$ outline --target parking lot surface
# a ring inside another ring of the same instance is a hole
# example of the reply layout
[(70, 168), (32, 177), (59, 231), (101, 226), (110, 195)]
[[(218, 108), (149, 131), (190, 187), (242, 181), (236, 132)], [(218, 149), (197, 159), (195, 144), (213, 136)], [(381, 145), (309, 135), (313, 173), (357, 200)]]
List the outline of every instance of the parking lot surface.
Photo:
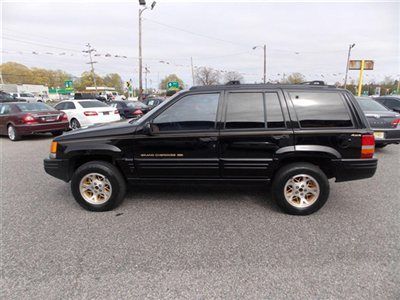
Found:
[(395, 145), (378, 150), (379, 164), (377, 174), (371, 179), (342, 183), (332, 183), (330, 199), (318, 213), (304, 217), (289, 216), (280, 212), (272, 201), (267, 188), (260, 186), (213, 186), (196, 185), (174, 186), (169, 185), (132, 187), (124, 203), (114, 211), (103, 213), (92, 213), (84, 210), (73, 200), (69, 185), (45, 174), (42, 161), (48, 154), (51, 137), (38, 136), (15, 143), (1, 137), (1, 219), (2, 299), (87, 298), (197, 298), (300, 298), (400, 299), (400, 147)]

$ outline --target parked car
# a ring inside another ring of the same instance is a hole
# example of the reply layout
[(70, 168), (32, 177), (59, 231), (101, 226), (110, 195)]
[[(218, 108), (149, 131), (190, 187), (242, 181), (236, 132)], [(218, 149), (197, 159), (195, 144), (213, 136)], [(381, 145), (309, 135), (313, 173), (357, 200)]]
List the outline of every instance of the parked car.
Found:
[(369, 123), (374, 133), (376, 143), (376, 147), (384, 147), (389, 144), (396, 144), (400, 143), (400, 114), (397, 113), (390, 110), (381, 104), (370, 98), (366, 97), (356, 97), (359, 103), (366, 116)]
[(263, 184), (272, 183), (272, 193), (279, 206), (287, 213), (302, 215), (313, 213), (323, 206), (329, 195), (329, 178), (335, 178), (338, 182), (373, 177), (377, 167), (377, 160), (374, 156), (374, 135), (358, 103), (349, 91), (327, 86), (302, 85), (239, 84), (231, 85), (196, 87), (178, 93), (136, 121), (127, 120), (110, 125), (97, 127), (65, 134), (53, 140), (49, 159), (43, 160), (46, 173), (70, 183), (72, 192), (77, 202), (86, 209), (93, 211), (106, 211), (114, 208), (124, 199), (127, 183), (176, 181), (181, 182), (257, 182)]
[(6, 92), (0, 91), (0, 103), (5, 102), (14, 102), (19, 101), (17, 102), (21, 101), (26, 102), (26, 100), (20, 99), (15, 99), (13, 96)]
[(11, 102), (0, 103), (0, 135), (8, 135), (10, 140), (15, 141), (19, 140), (22, 136), (40, 133), (45, 133), (50, 132), (54, 135), (59, 135), (70, 128), (66, 114), (58, 111), (51, 107), (43, 103)]
[(74, 100), (98, 100), (103, 102), (107, 102), (109, 101), (106, 96), (101, 95), (99, 94), (87, 92), (77, 92), (75, 93), (74, 94)]
[(150, 110), (148, 106), (143, 103), (139, 101), (114, 101), (109, 103), (109, 105), (114, 108), (118, 109), (120, 116), (125, 119), (132, 118), (137, 118), (148, 112)]
[(400, 113), (400, 96), (396, 96), (394, 95), (392, 96), (383, 96), (375, 98), (374, 99), (391, 110), (396, 112)]
[(56, 109), (64, 112), (68, 117), (70, 124), (71, 129), (77, 129), (82, 127), (84, 128), (93, 125), (101, 124), (105, 123), (114, 122), (120, 120), (120, 116), (118, 110), (98, 100), (69, 100), (58, 103), (55, 107)]
[(26, 101), (27, 102), (31, 103), (38, 102), (43, 102), (42, 98), (38, 97), (31, 93), (27, 92), (20, 92), (22, 93), (15, 92), (17, 93), (12, 93), (13, 98), (16, 99), (13, 101), (19, 100), (21, 99)]
[(161, 98), (149, 98), (142, 101), (142, 102), (148, 106), (150, 110), (159, 105), (165, 100)]

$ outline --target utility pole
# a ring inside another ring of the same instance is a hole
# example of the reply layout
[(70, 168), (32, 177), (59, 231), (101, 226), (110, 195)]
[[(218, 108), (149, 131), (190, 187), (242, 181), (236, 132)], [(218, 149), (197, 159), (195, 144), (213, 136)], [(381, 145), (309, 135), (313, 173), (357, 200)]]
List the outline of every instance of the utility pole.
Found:
[[(138, 34), (139, 40), (139, 92), (138, 99), (140, 100), (142, 99), (143, 87), (142, 68), (142, 13), (148, 8), (146, 5), (146, 1), (144, 0), (139, 0), (139, 5), (144, 6), (143, 8), (139, 8), (139, 19), (138, 17), (139, 24), (138, 29), (139, 27), (139, 36)], [(155, 0), (151, 5), (151, 9), (152, 11), (156, 3)]]
[(192, 80), (192, 86), (196, 85), (195, 84), (194, 73), (193, 61), (193, 58), (191, 56), (191, 66)]
[(252, 49), (254, 50), (258, 48), (263, 48), (263, 82), (265, 85), (266, 81), (266, 44), (262, 45), (264, 46), (254, 46)]
[(344, 83), (344, 89), (346, 89), (347, 85), (347, 81), (349, 66), (350, 60), (351, 50), (355, 45), (354, 43), (349, 45), (347, 60), (345, 76)]
[(145, 92), (147, 93), (148, 88), (147, 81), (147, 75), (149, 72), (149, 70), (146, 64), (145, 69)]
[(90, 43), (89, 43), (85, 46), (89, 49), (82, 52), (87, 53), (89, 54), (90, 62), (86, 63), (91, 65), (91, 72), (95, 88), (97, 94), (97, 85), (95, 75), (94, 67), (93, 65), (98, 62), (97, 61), (93, 61), (92, 58), (92, 52), (97, 51), (91, 47)]

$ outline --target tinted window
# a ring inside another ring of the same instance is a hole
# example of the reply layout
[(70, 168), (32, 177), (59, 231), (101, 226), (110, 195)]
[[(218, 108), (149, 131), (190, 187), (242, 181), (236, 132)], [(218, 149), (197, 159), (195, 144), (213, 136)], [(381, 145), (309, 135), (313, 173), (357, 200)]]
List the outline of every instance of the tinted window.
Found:
[(266, 93), (265, 95), (266, 107), (266, 113), (267, 127), (270, 128), (281, 128), (285, 127), (283, 115), (282, 110), (279, 99), (277, 93)]
[(66, 102), (64, 103), (65, 107), (64, 105), (64, 110), (74, 109), (76, 108), (74, 103), (72, 102)]
[(89, 108), (104, 107), (108, 107), (108, 105), (107, 105), (102, 102), (95, 100), (91, 101), (79, 101), (79, 104), (84, 108)]
[(400, 100), (392, 99), (386, 99), (384, 103), (386, 105), (391, 108), (396, 107), (400, 107)]
[(56, 105), (55, 104), (55, 109), (59, 110), (63, 110), (65, 106), (65, 103), (60, 103)]
[(183, 130), (210, 130), (215, 128), (216, 117), (218, 104), (219, 94), (200, 94), (196, 95), (190, 95), (182, 98), (175, 103), (154, 119), (154, 124), (156, 124), (160, 131)]
[(127, 102), (126, 105), (130, 108), (147, 108), (147, 106), (143, 103), (139, 101), (134, 101), (136, 102)]
[(313, 92), (291, 92), (290, 96), (294, 104), (301, 127), (306, 127), (310, 128), (319, 127), (352, 127), (352, 123), (344, 102), (339, 93), (325, 92), (327, 93)]
[(53, 109), (53, 108), (43, 103), (39, 103), (24, 103), (16, 104), (16, 105), (20, 111), (24, 112), (29, 111), (52, 111)]
[(263, 93), (229, 93), (228, 100), (227, 110), (226, 115), (226, 121), (225, 128), (229, 129), (246, 128), (264, 128), (265, 126), (264, 114)]
[(6, 105), (2, 105), (0, 109), (0, 115), (2, 115), (9, 114), (11, 110), (9, 105), (5, 104)]

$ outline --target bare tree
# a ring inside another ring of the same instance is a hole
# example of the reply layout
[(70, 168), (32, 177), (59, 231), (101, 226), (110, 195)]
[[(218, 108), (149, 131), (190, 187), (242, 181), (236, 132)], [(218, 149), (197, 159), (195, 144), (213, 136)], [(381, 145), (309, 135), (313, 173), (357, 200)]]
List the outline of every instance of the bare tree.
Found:
[(195, 80), (196, 84), (201, 85), (215, 85), (220, 83), (220, 76), (221, 78), (220, 72), (212, 68), (208, 67), (200, 67), (195, 70)]
[(236, 81), (241, 81), (239, 82), (243, 83), (243, 76), (238, 72), (234, 71), (230, 71), (225, 74), (224, 79), (225, 82)]
[(284, 76), (280, 81), (282, 83), (296, 84), (301, 83), (305, 81), (305, 76), (303, 74), (296, 72), (291, 74), (287, 77)]

